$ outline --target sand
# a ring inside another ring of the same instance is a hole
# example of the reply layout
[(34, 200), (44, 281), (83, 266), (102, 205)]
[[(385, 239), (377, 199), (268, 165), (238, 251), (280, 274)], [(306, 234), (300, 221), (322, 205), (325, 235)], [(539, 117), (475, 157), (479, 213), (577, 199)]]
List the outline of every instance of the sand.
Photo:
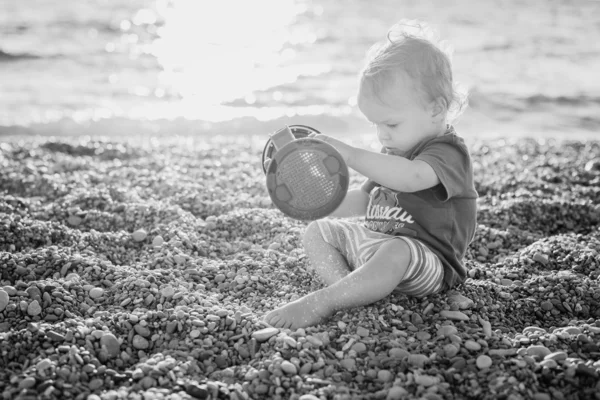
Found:
[[(600, 142), (522, 139), (474, 141), (470, 144), (476, 168), (476, 186), (480, 195), (477, 233), (466, 257), (469, 279), (449, 292), (418, 300), (395, 294), (370, 306), (339, 313), (319, 326), (293, 331), (270, 328), (259, 319), (271, 309), (321, 287), (321, 283), (308, 271), (300, 237), (307, 223), (289, 219), (270, 204), (260, 166), (261, 142), (234, 137), (130, 139), (28, 138), (9, 139), (0, 145), (0, 390), (4, 399), (55, 398), (100, 399), (259, 399), (418, 399), (598, 399), (600, 363)], [(352, 175), (351, 186), (361, 184), (358, 176)]]

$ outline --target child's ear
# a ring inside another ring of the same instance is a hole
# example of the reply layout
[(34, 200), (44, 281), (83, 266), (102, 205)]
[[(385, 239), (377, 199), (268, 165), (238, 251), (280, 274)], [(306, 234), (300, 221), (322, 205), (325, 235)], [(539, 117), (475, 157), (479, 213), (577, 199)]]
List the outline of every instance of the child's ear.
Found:
[(448, 107), (445, 101), (442, 97), (437, 97), (431, 104), (431, 114), (432, 118), (436, 119), (441, 118), (445, 115)]

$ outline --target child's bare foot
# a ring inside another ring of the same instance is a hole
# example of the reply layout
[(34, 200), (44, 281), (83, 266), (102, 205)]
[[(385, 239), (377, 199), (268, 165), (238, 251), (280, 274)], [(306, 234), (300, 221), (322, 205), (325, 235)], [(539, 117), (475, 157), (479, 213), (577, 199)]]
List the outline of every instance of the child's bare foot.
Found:
[(312, 292), (308, 295), (287, 304), (268, 313), (264, 318), (265, 322), (274, 327), (279, 328), (285, 328), (293, 330), (310, 326), (315, 325), (332, 315), (332, 313), (327, 303), (318, 301)]

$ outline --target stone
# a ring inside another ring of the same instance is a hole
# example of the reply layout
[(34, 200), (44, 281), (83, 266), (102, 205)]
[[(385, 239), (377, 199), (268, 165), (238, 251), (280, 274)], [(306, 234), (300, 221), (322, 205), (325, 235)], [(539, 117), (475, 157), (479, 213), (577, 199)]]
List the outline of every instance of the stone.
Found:
[(542, 345), (532, 345), (527, 348), (527, 354), (530, 356), (537, 356), (541, 358), (542, 359), (546, 356), (552, 353), (551, 352), (547, 347), (546, 347)]
[(465, 314), (459, 311), (442, 310), (441, 312), (440, 310), (440, 316), (445, 319), (463, 321), (468, 321), (469, 317)]
[(93, 299), (97, 299), (103, 296), (104, 292), (104, 289), (97, 287), (93, 287), (89, 292), (89, 297)]
[(148, 349), (150, 344), (149, 344), (148, 340), (141, 336), (136, 334), (135, 336), (134, 334), (132, 345), (133, 343), (133, 347), (139, 350), (143, 350)]
[(474, 306), (474, 301), (460, 294), (456, 293), (449, 296), (448, 295), (448, 299), (447, 303), (451, 305), (452, 304), (457, 304), (460, 310), (461, 309), (468, 309)]
[(31, 316), (35, 316), (39, 315), (42, 311), (42, 309), (38, 301), (37, 300), (33, 300), (32, 302), (28, 304), (27, 309), (27, 314)]
[(551, 359), (558, 362), (558, 361), (562, 361), (567, 359), (568, 358), (568, 354), (566, 352), (562, 351), (557, 351), (546, 355), (544, 358), (546, 360)]
[(451, 325), (442, 325), (438, 330), (438, 335), (446, 337), (457, 334), (458, 330), (455, 326)]
[(155, 236), (152, 242), (152, 246), (155, 247), (160, 247), (163, 245), (164, 241), (164, 240), (161, 235), (156, 235), (158, 236)]
[(358, 328), (357, 326), (356, 334), (361, 337), (368, 337), (369, 335), (369, 330), (363, 327), (359, 326)]
[(394, 379), (394, 375), (389, 370), (383, 369), (381, 370), (379, 370), (377, 374), (377, 379), (382, 382), (390, 382)]
[(493, 363), (491, 358), (489, 356), (485, 355), (480, 355), (476, 360), (476, 364), (477, 366), (480, 370), (485, 369), (491, 367)]
[(291, 375), (296, 375), (297, 373), (297, 367), (292, 363), (290, 361), (284, 360), (281, 364), (281, 368), (286, 374)]
[(464, 344), (464, 347), (470, 351), (478, 351), (483, 347), (478, 342), (468, 339), (470, 340), (466, 340)]
[(400, 348), (393, 348), (389, 350), (389, 356), (393, 358), (400, 359), (404, 359), (408, 358), (410, 354), (407, 350)]
[(400, 386), (394, 386), (389, 389), (389, 390), (386, 397), (386, 400), (401, 400), (405, 398), (409, 393), (407, 390)]
[(417, 384), (422, 386), (425, 387), (429, 387), (434, 385), (438, 383), (438, 381), (435, 377), (428, 375), (415, 375), (414, 379)]
[(267, 340), (271, 337), (279, 333), (279, 329), (272, 327), (269, 327), (253, 332), (251, 336), (259, 342), (263, 342)]
[(1, 289), (0, 290), (0, 312), (1, 312), (5, 309), (9, 302), (9, 296), (7, 292), (5, 290)]
[(426, 356), (421, 354), (410, 354), (408, 357), (408, 362), (412, 365), (421, 368), (427, 363), (429, 363), (430, 359)]
[(100, 343), (102, 348), (106, 350), (108, 355), (113, 358), (118, 356), (120, 353), (120, 344), (117, 338), (111, 333), (104, 333), (100, 339)]
[(457, 355), (459, 351), (459, 348), (453, 344), (447, 344), (443, 346), (443, 349), (445, 357), (450, 359)]
[(140, 242), (144, 241), (147, 237), (148, 236), (147, 232), (143, 229), (139, 229), (132, 233), (132, 237), (134, 241), (139, 242)]

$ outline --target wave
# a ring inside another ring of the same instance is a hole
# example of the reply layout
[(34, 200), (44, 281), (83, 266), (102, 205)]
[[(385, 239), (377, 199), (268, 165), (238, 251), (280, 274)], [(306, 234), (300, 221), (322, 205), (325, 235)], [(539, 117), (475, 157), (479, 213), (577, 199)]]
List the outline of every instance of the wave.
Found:
[(39, 55), (28, 53), (12, 53), (1, 50), (0, 51), (0, 62), (12, 62), (24, 60), (40, 59), (45, 57), (43, 57)]

